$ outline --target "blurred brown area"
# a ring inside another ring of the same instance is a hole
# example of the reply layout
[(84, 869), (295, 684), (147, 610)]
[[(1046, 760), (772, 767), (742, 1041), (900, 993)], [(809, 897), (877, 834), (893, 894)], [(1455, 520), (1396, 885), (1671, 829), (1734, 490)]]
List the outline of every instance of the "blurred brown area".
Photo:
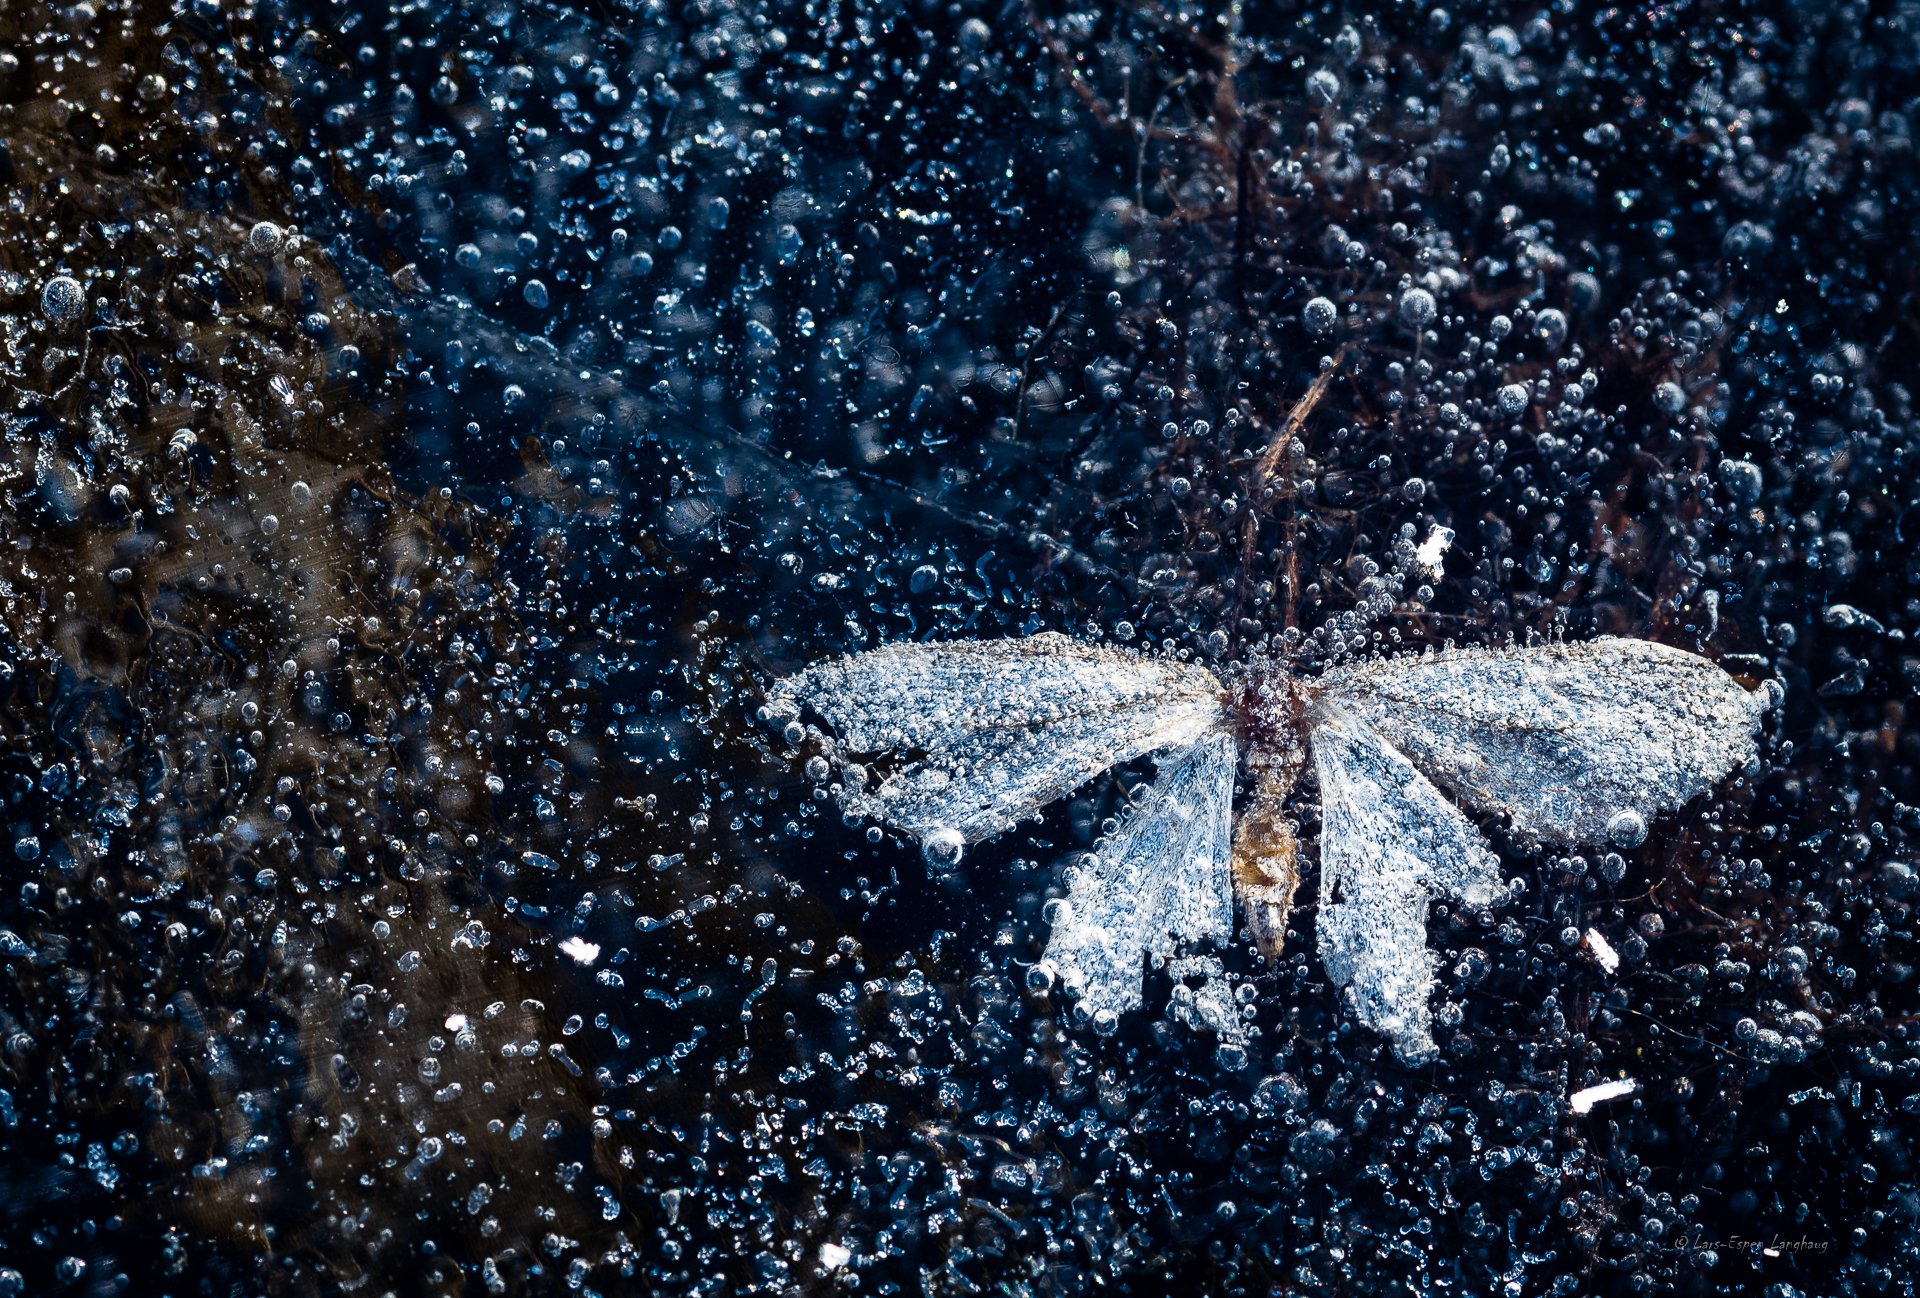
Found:
[[(480, 685), (516, 661), (516, 626), (491, 562), (506, 525), (445, 493), (409, 494), (384, 462), (408, 393), (395, 363), (399, 323), (354, 295), (326, 253), (288, 218), (308, 156), (272, 58), (242, 19), (217, 33), (164, 3), (7, 7), (0, 15), (0, 391), (0, 615), (8, 662), (0, 740), (11, 801), (60, 800), (71, 836), (10, 850), (54, 868), (26, 890), (18, 939), (36, 951), (0, 975), (0, 1078), (15, 1106), (0, 1213), (64, 1219), (80, 1261), (113, 1234), (120, 1257), (151, 1255), (159, 1276), (99, 1275), (100, 1293), (219, 1273), (272, 1275), (289, 1292), (337, 1291), (361, 1275), (425, 1286), (453, 1278), (419, 1218), (375, 1206), (405, 1201), (427, 1168), (488, 1163), (472, 1213), (434, 1223), (438, 1247), (509, 1258), (536, 1250), (542, 1169), (511, 1170), (514, 1140), (589, 1151), (593, 1082), (555, 1044), (560, 1024), (536, 999), (473, 878), (490, 795), (485, 778), (501, 723)], [(81, 1171), (24, 1179), (61, 1161), (49, 1139), (67, 1127), (124, 1132), (115, 1160), (147, 1186), (119, 1202)]]

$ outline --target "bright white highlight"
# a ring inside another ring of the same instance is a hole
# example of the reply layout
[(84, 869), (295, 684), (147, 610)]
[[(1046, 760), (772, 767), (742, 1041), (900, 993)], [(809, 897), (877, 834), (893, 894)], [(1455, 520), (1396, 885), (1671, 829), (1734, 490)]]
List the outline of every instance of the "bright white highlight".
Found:
[(1569, 1105), (1575, 1115), (1586, 1115), (1598, 1104), (1630, 1096), (1638, 1092), (1639, 1086), (1635, 1080), (1628, 1078), (1603, 1083), (1580, 1090), (1569, 1097)]

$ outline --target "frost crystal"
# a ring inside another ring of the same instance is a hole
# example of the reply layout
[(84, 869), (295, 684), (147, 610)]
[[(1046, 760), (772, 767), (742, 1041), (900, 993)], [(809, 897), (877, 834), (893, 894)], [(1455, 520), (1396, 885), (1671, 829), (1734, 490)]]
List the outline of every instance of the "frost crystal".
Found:
[(1394, 1042), (1404, 1057), (1421, 1060), (1433, 1054), (1428, 1007), (1435, 959), (1426, 947), (1426, 915), (1430, 898), (1451, 898), (1476, 907), (1490, 904), (1498, 880), (1497, 863), (1475, 826), (1402, 755), (1370, 729), (1346, 716), (1331, 699), (1323, 701), (1310, 738), (1322, 800), (1320, 954), (1334, 982), (1351, 988), (1358, 1017)]
[[(1513, 835), (1529, 843), (1639, 842), (1650, 816), (1675, 809), (1751, 758), (1765, 701), (1701, 656), (1649, 642), (1609, 638), (1582, 644), (1435, 653), (1340, 666), (1311, 681), (1269, 667), (1232, 693), (1205, 667), (1041, 635), (1022, 640), (896, 645), (818, 665), (776, 684), (767, 707), (797, 739), (803, 708), (824, 718), (847, 753), (889, 757), (899, 764), (883, 777), (847, 763), (843, 805), (917, 835), (933, 860), (954, 858), (963, 845), (1000, 833), (1107, 769), (1150, 753), (1164, 753), (1155, 780), (1069, 876), (1067, 898), (1053, 906), (1046, 960), (1099, 1026), (1142, 1002), (1142, 955), (1166, 959), (1177, 976), (1219, 968), (1187, 951), (1229, 939), (1236, 890), (1256, 941), (1271, 954), (1284, 936), (1296, 876), (1292, 839), (1279, 806), (1308, 752), (1321, 800), (1319, 951), (1333, 981), (1348, 990), (1355, 1013), (1413, 1063), (1434, 1056), (1430, 1014), (1435, 958), (1426, 946), (1426, 909), (1436, 898), (1485, 907), (1499, 894), (1498, 862), (1476, 825), (1453, 803), (1507, 819)], [(1204, 988), (1180, 1002), (1227, 1038), (1241, 1029), (1223, 992)], [(1255, 791), (1239, 845), (1233, 841), (1232, 798), (1243, 743)]]

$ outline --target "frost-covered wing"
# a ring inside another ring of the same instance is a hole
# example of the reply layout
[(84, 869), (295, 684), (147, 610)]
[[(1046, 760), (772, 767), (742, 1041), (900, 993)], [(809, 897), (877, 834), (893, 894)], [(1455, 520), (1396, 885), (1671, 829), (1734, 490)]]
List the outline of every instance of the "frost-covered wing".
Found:
[(1230, 735), (1216, 732), (1165, 758), (1151, 787), (1071, 877), (1067, 898), (1053, 921), (1045, 956), (1065, 985), (1078, 991), (1089, 1014), (1119, 1014), (1142, 1003), (1142, 953), (1174, 957), (1183, 945), (1204, 942), (1223, 945), (1232, 934), (1232, 887), (1228, 867), (1231, 833), (1231, 804), (1237, 765), (1236, 744)]
[(1321, 798), (1321, 906), (1317, 924), (1321, 958), (1334, 982), (1350, 990), (1359, 1020), (1388, 1038), (1401, 1058), (1415, 1063), (1433, 1055), (1428, 1002), (1432, 990), (1434, 958), (1427, 947), (1426, 916), (1431, 899), (1445, 897), (1480, 906), (1491, 902), (1498, 882), (1498, 863), (1476, 828), (1408, 759), (1363, 722), (1324, 705), (1317, 711), (1310, 739)]
[(899, 754), (906, 763), (875, 785), (848, 788), (846, 807), (923, 837), (954, 831), (969, 843), (998, 834), (1110, 767), (1160, 749), (1185, 746), (1225, 723), (1219, 683), (1204, 667), (1083, 644), (1053, 632), (1025, 639), (894, 645), (816, 665), (776, 684), (768, 704), (778, 714), (811, 707), (836, 731), (842, 749), (859, 754)]
[(1653, 814), (1677, 808), (1753, 757), (1765, 696), (1745, 688), (1710, 660), (1683, 650), (1636, 639), (1604, 638), (1585, 643), (1502, 649), (1473, 649), (1383, 660), (1337, 669), (1318, 682), (1316, 693), (1377, 730), (1450, 793), (1478, 811), (1508, 813), (1515, 833), (1524, 839), (1561, 844), (1601, 841), (1609, 831), (1628, 842)]

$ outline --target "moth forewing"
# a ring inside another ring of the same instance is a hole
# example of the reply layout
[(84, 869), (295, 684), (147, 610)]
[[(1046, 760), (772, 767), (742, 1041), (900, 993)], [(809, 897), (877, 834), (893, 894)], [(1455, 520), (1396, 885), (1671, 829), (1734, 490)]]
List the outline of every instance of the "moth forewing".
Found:
[(928, 842), (970, 843), (1001, 833), (1110, 767), (1161, 749), (1188, 745), (1225, 724), (1220, 684), (1207, 669), (1178, 661), (1085, 645), (1055, 633), (1018, 640), (894, 645), (817, 665), (778, 683), (769, 696), (769, 711), (791, 717), (810, 707), (836, 732), (841, 748), (858, 755), (897, 755), (903, 764), (874, 783), (850, 777), (842, 795), (848, 811), (890, 823)]
[(1332, 980), (1350, 991), (1358, 1018), (1388, 1038), (1401, 1058), (1418, 1063), (1434, 1052), (1429, 1006), (1434, 959), (1427, 945), (1426, 920), (1430, 900), (1447, 897), (1477, 906), (1491, 903), (1499, 882), (1498, 863), (1477, 828), (1395, 748), (1363, 722), (1325, 698), (1316, 704), (1310, 740), (1321, 800), (1319, 945)]
[(849, 812), (882, 820), (926, 840), (945, 834), (968, 844), (998, 835), (1113, 766), (1162, 749), (1185, 745), (1218, 728), (1215, 717), (1206, 708), (1141, 705), (1107, 714), (1083, 714), (1032, 728), (1012, 727), (976, 732), (928, 752), (870, 788), (849, 788), (844, 799)]
[(1228, 864), (1237, 751), (1233, 737), (1221, 728), (1162, 759), (1155, 779), (1117, 824), (1070, 873), (1066, 899), (1053, 907), (1045, 959), (1066, 986), (1079, 992), (1081, 1008), (1102, 1022), (1142, 1003), (1142, 954), (1171, 957), (1198, 943), (1224, 944), (1231, 937), (1233, 896)]
[(1524, 840), (1561, 844), (1613, 841), (1630, 846), (1645, 832), (1645, 819), (1682, 805), (1752, 758), (1767, 696), (1747, 689), (1706, 657), (1646, 641), (1604, 638), (1592, 642), (1497, 649), (1469, 649), (1375, 661), (1336, 669), (1321, 679), (1319, 693), (1378, 731), (1449, 792), (1477, 811), (1507, 814), (1514, 834)]

